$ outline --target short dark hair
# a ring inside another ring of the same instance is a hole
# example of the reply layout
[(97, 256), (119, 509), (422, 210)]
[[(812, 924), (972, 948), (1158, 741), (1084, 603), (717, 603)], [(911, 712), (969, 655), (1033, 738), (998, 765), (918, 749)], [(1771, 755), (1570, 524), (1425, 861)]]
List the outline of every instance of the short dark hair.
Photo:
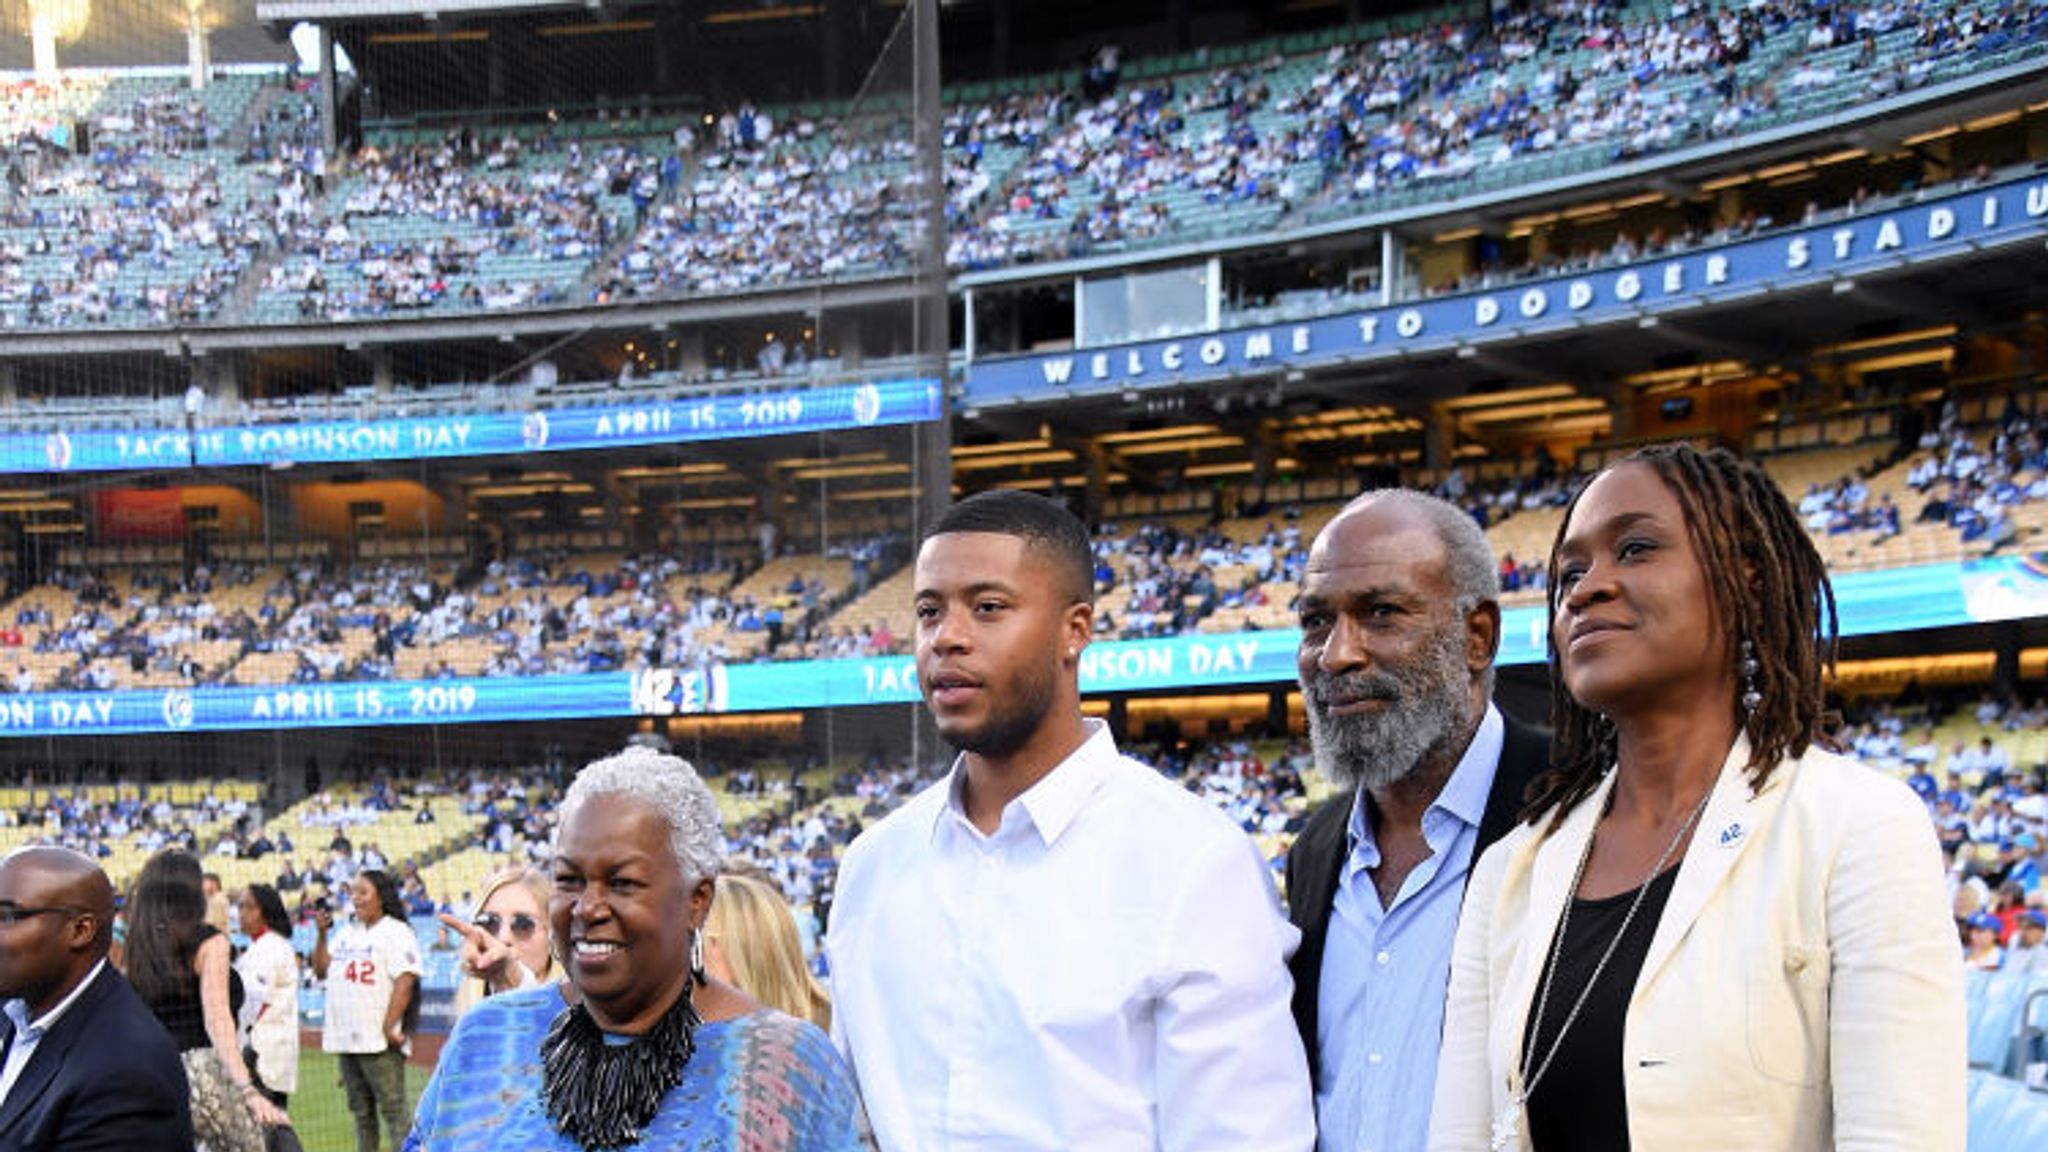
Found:
[(1065, 593), (1072, 602), (1092, 604), (1094, 583), (1093, 551), (1087, 527), (1062, 504), (1033, 493), (1009, 489), (991, 489), (963, 499), (938, 516), (927, 528), (922, 539), (953, 533), (987, 533), (1015, 536), (1042, 553), (1064, 577)]

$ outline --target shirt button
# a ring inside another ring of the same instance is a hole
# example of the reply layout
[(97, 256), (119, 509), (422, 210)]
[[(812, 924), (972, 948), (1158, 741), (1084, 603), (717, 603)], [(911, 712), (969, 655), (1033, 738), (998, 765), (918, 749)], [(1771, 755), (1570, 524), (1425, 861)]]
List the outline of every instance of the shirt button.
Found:
[(1383, 967), (1389, 964), (1392, 956), (1388, 950), (1381, 950), (1376, 955), (1375, 959), (1377, 964)]
[(1382, 1054), (1378, 1052), (1371, 1052), (1368, 1057), (1369, 1064), (1376, 1066), (1381, 1064), (1383, 1060)]

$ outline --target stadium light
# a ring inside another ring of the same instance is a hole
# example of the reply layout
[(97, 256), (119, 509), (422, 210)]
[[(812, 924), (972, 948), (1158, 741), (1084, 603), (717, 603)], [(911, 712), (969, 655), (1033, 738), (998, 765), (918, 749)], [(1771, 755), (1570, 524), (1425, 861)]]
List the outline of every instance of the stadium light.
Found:
[(951, 452), (954, 459), (995, 456), (1013, 452), (1041, 451), (1052, 447), (1051, 441), (1043, 436), (1035, 439), (1015, 441), (1007, 441), (981, 445), (958, 445), (953, 447)]
[(1054, 449), (1043, 451), (956, 459), (953, 465), (956, 471), (990, 470), (1014, 467), (1029, 467), (1048, 464), (1072, 463), (1075, 459), (1073, 452), (1062, 449)]
[(1126, 445), (1154, 440), (1180, 438), (1195, 434), (1212, 433), (1218, 430), (1216, 424), (1196, 423), (1148, 430), (1112, 433), (1099, 437), (1099, 442), (1105, 445)]

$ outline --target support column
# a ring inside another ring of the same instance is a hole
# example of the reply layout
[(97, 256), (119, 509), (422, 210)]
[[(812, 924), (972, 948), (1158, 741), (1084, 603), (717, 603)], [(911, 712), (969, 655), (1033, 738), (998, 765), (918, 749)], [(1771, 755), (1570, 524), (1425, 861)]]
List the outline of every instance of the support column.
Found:
[(1384, 306), (1393, 304), (1401, 269), (1401, 252), (1397, 238), (1391, 229), (1381, 231), (1380, 305)]
[(1098, 442), (1090, 441), (1086, 446), (1086, 465), (1083, 515), (1093, 523), (1106, 519), (1108, 461), (1106, 449)]
[(2001, 698), (2013, 695), (2020, 679), (2020, 644), (2018, 628), (2000, 628), (1994, 651), (1995, 659), (1992, 681), (1992, 692)]
[(682, 33), (681, 23), (675, 10), (675, 6), (669, 6), (655, 12), (654, 66), (655, 70), (656, 90), (664, 93), (673, 92), (676, 72), (674, 53), (675, 42)]
[(991, 9), (991, 32), (989, 48), (992, 74), (997, 77), (1005, 77), (1011, 74), (1013, 66), (1013, 9), (1015, 0), (994, 0)]
[(702, 380), (708, 376), (708, 365), (703, 328), (689, 327), (673, 332), (671, 337), (677, 345), (669, 353), (671, 364), (684, 380)]
[(1423, 467), (1425, 471), (1437, 477), (1438, 481), (1454, 462), (1456, 442), (1456, 414), (1442, 402), (1431, 403), (1424, 433)]
[(258, 495), (262, 518), (265, 564), (275, 564), (286, 558), (288, 545), (296, 536), (296, 519), (291, 497), (290, 484), (268, 469), (262, 470)]
[(502, 34), (493, 34), (486, 43), (485, 64), (487, 94), (492, 105), (496, 106), (508, 103), (506, 79), (507, 65), (507, 40), (512, 32), (507, 27)]
[(241, 407), (244, 396), (238, 372), (240, 358), (243, 353), (217, 352), (200, 355), (195, 354), (193, 369), (194, 376), (209, 394), (213, 410), (220, 414), (224, 422), (239, 423), (242, 419)]
[(210, 50), (209, 35), (197, 12), (189, 12), (186, 31), (189, 77), (189, 85), (192, 91), (204, 90), (210, 78)]
[(1607, 401), (1610, 418), (1610, 439), (1621, 441), (1633, 439), (1637, 434), (1637, 420), (1638, 396), (1631, 386), (1615, 381), (1610, 381), (1601, 386), (1587, 390)]
[(371, 365), (373, 394), (380, 400), (388, 397), (392, 390), (394, 382), (393, 356), (388, 346), (378, 345), (367, 350)]
[[(913, 0), (912, 76), (914, 161), (919, 177), (909, 185), (919, 190), (917, 243), (914, 252), (916, 272), (909, 307), (917, 375), (940, 384), (941, 410), (937, 418), (910, 427), (913, 495), (905, 538), (915, 538), (916, 527), (932, 522), (952, 501), (951, 434), (952, 406), (944, 397), (949, 365), (949, 296), (945, 263), (946, 233), (941, 130), (944, 112), (940, 96), (940, 32), (938, 0)], [(927, 710), (917, 709), (912, 724), (913, 763), (920, 767), (946, 753)]]
[(759, 554), (762, 565), (772, 562), (787, 540), (781, 516), (786, 488), (790, 482), (781, 470), (773, 467), (766, 467), (758, 479), (759, 489), (754, 519), (759, 531)]
[(37, 77), (54, 78), (60, 71), (57, 53), (58, 28), (55, 16), (40, 10), (38, 6), (31, 5), (30, 31), (33, 67)]
[(336, 156), (338, 145), (338, 121), (339, 105), (337, 87), (336, 47), (331, 29), (324, 24), (318, 27), (319, 84), (321, 96), (321, 119), (323, 154), (329, 163)]

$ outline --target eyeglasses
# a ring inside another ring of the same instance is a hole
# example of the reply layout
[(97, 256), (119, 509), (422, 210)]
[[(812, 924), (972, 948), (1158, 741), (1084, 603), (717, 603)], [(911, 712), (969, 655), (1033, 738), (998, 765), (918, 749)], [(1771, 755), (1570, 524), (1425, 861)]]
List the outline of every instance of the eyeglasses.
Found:
[(12, 925), (26, 919), (45, 914), (60, 914), (74, 916), (84, 913), (84, 909), (73, 906), (28, 907), (10, 904), (0, 904), (0, 925)]
[[(530, 939), (539, 925), (532, 915), (524, 913), (517, 913), (510, 918), (510, 925), (513, 937), (519, 940)], [(483, 912), (474, 917), (473, 924), (487, 933), (495, 936), (499, 935), (504, 922), (500, 914), (493, 912)]]

